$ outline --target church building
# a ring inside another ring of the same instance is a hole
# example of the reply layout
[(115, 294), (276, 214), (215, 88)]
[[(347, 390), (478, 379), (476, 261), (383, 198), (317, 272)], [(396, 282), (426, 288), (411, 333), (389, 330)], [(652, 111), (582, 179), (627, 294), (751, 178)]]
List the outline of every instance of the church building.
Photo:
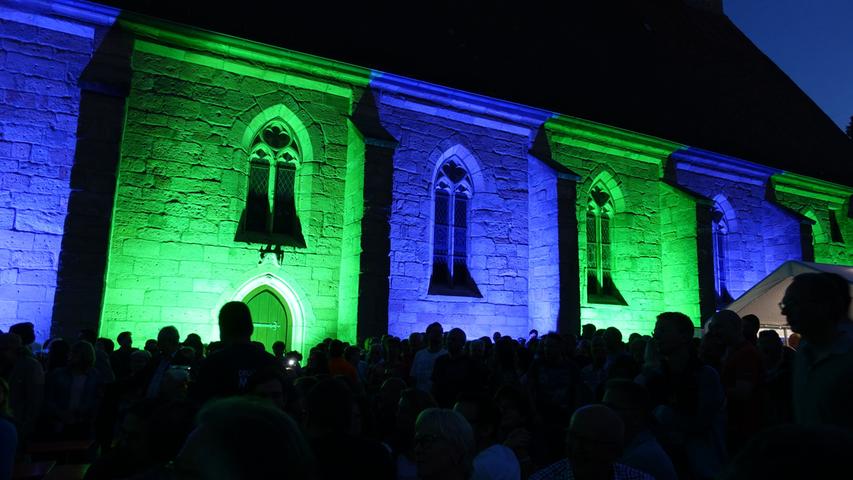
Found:
[[(21, 0), (0, 4), (0, 329), (33, 321), (40, 341), (91, 327), (108, 338), (128, 329), (138, 341), (154, 337), (162, 325), (176, 325), (182, 336), (196, 331), (205, 342), (218, 339), (217, 312), (226, 301), (246, 301), (255, 319), (255, 339), (269, 345), (278, 339), (303, 352), (327, 336), (351, 341), (385, 333), (404, 337), (436, 321), (477, 337), (495, 332), (525, 338), (529, 330), (577, 332), (584, 322), (649, 335), (659, 312), (683, 311), (698, 325), (788, 260), (853, 265), (852, 183), (831, 172), (850, 170), (853, 148), (842, 132), (821, 131), (840, 147), (807, 155), (788, 149), (804, 163), (841, 165), (828, 173), (798, 167), (773, 151), (764, 156), (726, 144), (726, 132), (680, 133), (682, 120), (669, 115), (673, 130), (660, 129), (662, 113), (649, 108), (649, 128), (633, 117), (644, 109), (629, 105), (610, 122), (585, 107), (575, 111), (563, 104), (529, 106), (509, 98), (339, 61), (78, 0)], [(794, 85), (792, 105), (805, 96)], [(756, 133), (738, 129), (760, 143)]]

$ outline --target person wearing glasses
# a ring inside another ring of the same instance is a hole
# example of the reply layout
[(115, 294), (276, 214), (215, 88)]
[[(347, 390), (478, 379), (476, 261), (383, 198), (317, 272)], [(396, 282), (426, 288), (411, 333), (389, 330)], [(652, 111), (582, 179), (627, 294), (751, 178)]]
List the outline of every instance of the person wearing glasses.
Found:
[(795, 423), (806, 425), (834, 425), (853, 429), (853, 411), (850, 407), (853, 402), (853, 326), (848, 315), (851, 299), (847, 281), (838, 275), (830, 273), (804, 273), (796, 276), (787, 289), (779, 306), (792, 330), (803, 337), (794, 359), (793, 378), (793, 406)]

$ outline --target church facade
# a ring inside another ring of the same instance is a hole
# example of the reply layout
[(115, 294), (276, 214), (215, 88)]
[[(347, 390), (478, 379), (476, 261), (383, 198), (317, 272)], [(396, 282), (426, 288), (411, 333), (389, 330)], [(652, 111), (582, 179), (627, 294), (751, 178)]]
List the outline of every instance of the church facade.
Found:
[(110, 338), (127, 329), (141, 339), (154, 337), (162, 325), (174, 324), (183, 335), (195, 331), (206, 341), (218, 338), (215, 315), (225, 301), (245, 300), (255, 315), (257, 339), (265, 343), (284, 338), (290, 348), (303, 349), (329, 336), (350, 340), (385, 333), (404, 336), (436, 320), (476, 336), (500, 333), (524, 337), (529, 329), (575, 331), (586, 322), (649, 334), (659, 312), (677, 310), (699, 323), (789, 259), (853, 265), (853, 224), (849, 213), (852, 188), (682, 144), (565, 115), (122, 12), (87, 2), (35, 2), (0, 6), (2, 116), (0, 120), (0, 328), (21, 321), (34, 321), (40, 340), (90, 327)]

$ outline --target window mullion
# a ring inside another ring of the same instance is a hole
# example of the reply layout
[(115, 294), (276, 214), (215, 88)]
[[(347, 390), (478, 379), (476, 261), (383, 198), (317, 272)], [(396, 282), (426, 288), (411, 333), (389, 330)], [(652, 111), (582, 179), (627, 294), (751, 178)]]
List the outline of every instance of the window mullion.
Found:
[(270, 206), (269, 214), (267, 220), (267, 231), (272, 232), (274, 228), (273, 219), (275, 216), (275, 195), (276, 177), (277, 165), (274, 159), (270, 163), (270, 167), (268, 171), (267, 193), (268, 203)]
[(450, 276), (451, 285), (453, 285), (454, 273), (454, 263), (455, 253), (454, 249), (455, 243), (455, 227), (456, 223), (455, 218), (455, 212), (456, 194), (455, 189), (451, 189), (450, 197), (448, 203), (448, 232), (447, 259)]
[(600, 211), (596, 215), (596, 239), (597, 239), (595, 252), (596, 254), (596, 265), (597, 267), (596, 276), (599, 285), (602, 289), (604, 286), (604, 264), (603, 246), (602, 215)]

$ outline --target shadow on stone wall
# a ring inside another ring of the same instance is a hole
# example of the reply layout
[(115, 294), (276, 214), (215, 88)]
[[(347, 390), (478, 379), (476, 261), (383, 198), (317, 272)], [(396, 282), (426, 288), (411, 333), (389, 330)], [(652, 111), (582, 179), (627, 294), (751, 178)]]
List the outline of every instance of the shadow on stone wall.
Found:
[(352, 116), (353, 122), (364, 137), (365, 147), (364, 186), (364, 210), (361, 222), (361, 252), (360, 262), (357, 336), (359, 342), (367, 337), (381, 335), (388, 332), (389, 285), (390, 267), (390, 218), (393, 183), (393, 157), (398, 143), (380, 123), (376, 97), (371, 90), (367, 89), (359, 101)]
[(74, 339), (80, 329), (89, 328), (97, 331), (102, 307), (105, 277), (109, 248), (109, 240), (125, 110), (125, 101), (129, 91), (131, 75), (130, 59), (132, 41), (129, 35), (114, 26), (104, 36), (92, 58), (78, 80), (81, 93), (74, 164), (71, 171), (69, 200), (60, 255), (51, 335)]

